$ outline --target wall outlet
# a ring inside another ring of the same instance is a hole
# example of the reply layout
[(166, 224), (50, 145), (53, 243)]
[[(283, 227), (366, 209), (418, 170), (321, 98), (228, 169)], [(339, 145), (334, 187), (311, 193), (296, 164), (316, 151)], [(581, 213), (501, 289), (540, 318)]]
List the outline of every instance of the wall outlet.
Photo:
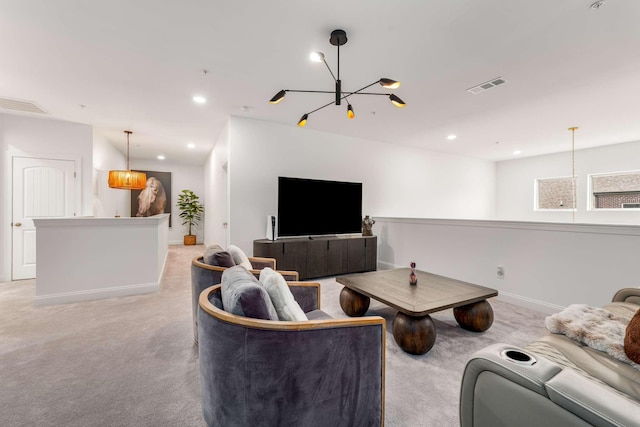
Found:
[(497, 278), (500, 279), (504, 279), (504, 268), (502, 267), (497, 267)]

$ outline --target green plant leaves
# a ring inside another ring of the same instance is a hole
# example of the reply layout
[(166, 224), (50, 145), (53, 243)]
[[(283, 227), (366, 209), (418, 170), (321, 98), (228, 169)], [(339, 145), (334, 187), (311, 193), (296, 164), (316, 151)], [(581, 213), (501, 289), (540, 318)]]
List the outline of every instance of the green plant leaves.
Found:
[(192, 226), (196, 226), (201, 221), (204, 210), (204, 205), (199, 202), (199, 198), (193, 191), (185, 189), (179, 194), (177, 204), (180, 211), (179, 217), (183, 219), (182, 225), (188, 225), (189, 227), (188, 233), (191, 235), (191, 230)]

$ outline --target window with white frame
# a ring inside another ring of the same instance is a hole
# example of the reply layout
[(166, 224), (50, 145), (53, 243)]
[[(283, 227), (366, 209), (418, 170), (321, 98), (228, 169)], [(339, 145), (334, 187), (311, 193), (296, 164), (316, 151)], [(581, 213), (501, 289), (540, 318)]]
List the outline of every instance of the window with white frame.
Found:
[(536, 179), (536, 210), (568, 210), (575, 209), (575, 196), (576, 192), (575, 185), (575, 180), (571, 177), (555, 177), (551, 178)]
[(590, 187), (591, 209), (640, 209), (640, 171), (632, 171), (630, 172), (619, 172), (613, 173), (593, 174), (589, 176)]

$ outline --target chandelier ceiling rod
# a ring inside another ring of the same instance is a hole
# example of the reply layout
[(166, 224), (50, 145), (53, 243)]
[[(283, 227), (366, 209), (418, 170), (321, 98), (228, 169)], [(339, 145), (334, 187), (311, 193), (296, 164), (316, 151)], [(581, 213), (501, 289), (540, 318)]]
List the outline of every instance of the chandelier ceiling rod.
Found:
[(340, 46), (346, 44), (347, 40), (346, 33), (344, 30), (335, 30), (331, 33), (330, 42), (331, 44), (337, 46), (337, 76), (335, 91), (335, 105), (341, 105), (341, 97), (342, 91), (341, 87), (340, 70)]
[[(382, 93), (362, 92), (366, 89), (376, 84), (379, 84), (388, 89), (394, 89), (400, 87), (400, 82), (386, 78), (381, 78), (374, 82), (362, 88), (352, 92), (342, 91), (340, 75), (340, 46), (346, 44), (347, 40), (346, 31), (338, 29), (333, 31), (330, 38), (330, 43), (337, 47), (337, 78), (326, 61), (324, 53), (320, 52), (313, 52), (310, 59), (315, 62), (323, 62), (330, 73), (335, 83), (335, 91), (301, 90), (284, 89), (279, 91), (269, 102), (272, 104), (277, 104), (283, 100), (287, 92), (311, 93), (334, 94), (335, 100), (305, 114), (301, 118), (298, 123), (298, 126), (305, 126), (309, 115), (332, 104), (341, 105), (341, 101), (353, 95), (359, 94), (366, 95), (377, 95), (388, 96), (391, 102), (397, 107), (402, 108), (407, 104), (394, 94)], [(353, 109), (350, 103), (348, 102), (347, 114), (348, 118), (354, 118), (355, 116)]]

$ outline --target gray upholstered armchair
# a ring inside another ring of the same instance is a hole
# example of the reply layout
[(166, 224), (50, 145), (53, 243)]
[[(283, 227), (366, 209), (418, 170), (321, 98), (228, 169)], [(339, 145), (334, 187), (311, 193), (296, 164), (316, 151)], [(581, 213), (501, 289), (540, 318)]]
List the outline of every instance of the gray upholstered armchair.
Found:
[[(222, 274), (228, 267), (215, 266), (204, 263), (202, 256), (193, 259), (191, 269), (192, 299), (192, 310), (194, 338), (195, 343), (198, 344), (197, 313), (198, 299), (201, 292), (205, 289), (215, 284), (221, 283)], [(274, 270), (276, 269), (276, 260), (272, 258), (254, 257), (248, 257), (253, 269), (249, 270), (255, 277), (259, 277), (261, 269), (269, 267)], [(288, 281), (295, 281), (299, 280), (299, 274), (295, 271), (277, 271)]]
[(234, 315), (223, 310), (220, 284), (202, 291), (199, 300), (199, 350), (203, 411), (207, 426), (381, 426), (384, 418), (385, 326), (385, 319), (376, 316), (342, 319), (334, 319), (319, 310), (320, 290), (318, 283), (288, 282), (292, 294), (310, 320), (299, 322), (263, 320)]

